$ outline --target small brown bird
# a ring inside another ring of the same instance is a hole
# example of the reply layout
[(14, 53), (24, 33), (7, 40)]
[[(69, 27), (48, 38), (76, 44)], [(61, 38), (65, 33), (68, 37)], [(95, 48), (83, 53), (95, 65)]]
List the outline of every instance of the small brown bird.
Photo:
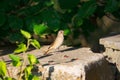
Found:
[(62, 44), (64, 40), (64, 32), (65, 31), (62, 30), (58, 31), (58, 32), (57, 36), (55, 40), (50, 46), (46, 52), (45, 51), (44, 55), (48, 54), (49, 51), (55, 49), (59, 48)]

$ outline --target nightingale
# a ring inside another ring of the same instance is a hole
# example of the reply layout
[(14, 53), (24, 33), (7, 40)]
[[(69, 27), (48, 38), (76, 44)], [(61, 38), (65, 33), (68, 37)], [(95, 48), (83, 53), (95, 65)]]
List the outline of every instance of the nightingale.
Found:
[(54, 49), (54, 50), (59, 48), (62, 44), (64, 40), (64, 31), (63, 30), (59, 30), (56, 38), (54, 42), (50, 45), (48, 49), (44, 54), (45, 55), (47, 55), (49, 51)]

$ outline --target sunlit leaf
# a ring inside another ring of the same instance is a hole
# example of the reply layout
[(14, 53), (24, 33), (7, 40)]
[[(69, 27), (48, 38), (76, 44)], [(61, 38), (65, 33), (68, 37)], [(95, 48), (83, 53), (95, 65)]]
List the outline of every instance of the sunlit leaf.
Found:
[(28, 58), (29, 62), (31, 65), (39, 63), (38, 59), (33, 55), (32, 54), (28, 54)]
[(22, 44), (19, 44), (17, 49), (14, 50), (14, 53), (18, 53), (25, 52), (27, 49), (26, 45), (24, 43), (20, 43)]
[(7, 72), (6, 63), (4, 61), (0, 61), (0, 75), (5, 76), (6, 76)]
[(13, 54), (10, 54), (9, 56), (12, 60), (13, 67), (14, 66), (20, 66), (21, 64), (21, 60), (20, 62), (21, 58)]
[(29, 75), (31, 74), (31, 69), (32, 71), (33, 66), (29, 66), (25, 68), (25, 70), (28, 76)]
[(20, 30), (22, 35), (26, 38), (28, 39), (31, 38), (31, 34), (29, 32), (22, 30)]
[(34, 75), (32, 80), (43, 80), (38, 77), (39, 76)]
[(49, 28), (44, 24), (33, 24), (34, 28), (34, 33), (38, 35), (41, 35), (45, 33), (45, 31)]
[(64, 35), (67, 35), (71, 33), (70, 29), (66, 28), (65, 30), (64, 28)]
[(29, 80), (29, 76), (30, 78), (32, 74), (31, 71), (33, 68), (33, 66), (29, 66), (25, 68), (25, 80)]
[(40, 45), (38, 41), (36, 39), (32, 39), (30, 43), (31, 45), (38, 49), (40, 49)]

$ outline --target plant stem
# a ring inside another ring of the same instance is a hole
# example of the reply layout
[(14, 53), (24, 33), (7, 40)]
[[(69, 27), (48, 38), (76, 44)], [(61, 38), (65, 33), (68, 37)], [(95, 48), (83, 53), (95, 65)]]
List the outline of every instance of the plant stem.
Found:
[(20, 75), (18, 79), (19, 80), (23, 80), (21, 79), (24, 68), (25, 64), (25, 60), (26, 56), (24, 51), (22, 55), (23, 59), (23, 62), (20, 68)]
[(26, 52), (28, 50), (30, 43), (30, 39), (28, 39), (27, 42), (27, 47), (26, 51), (24, 51), (22, 56), (23, 58), (23, 62), (20, 69), (20, 75), (18, 79), (19, 80), (21, 80), (22, 74), (24, 70), (24, 66), (26, 66), (27, 57)]

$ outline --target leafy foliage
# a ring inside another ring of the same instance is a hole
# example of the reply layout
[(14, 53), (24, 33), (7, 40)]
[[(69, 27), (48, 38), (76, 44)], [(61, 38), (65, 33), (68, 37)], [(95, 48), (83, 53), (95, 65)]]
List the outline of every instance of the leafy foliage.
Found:
[[(75, 27), (75, 30), (79, 28), (84, 25), (85, 22), (86, 24), (86, 21), (91, 23), (91, 16), (101, 17), (108, 13), (115, 14), (113, 15), (118, 17), (116, 18), (120, 18), (119, 10), (120, 8), (120, 1), (118, 0), (96, 0), (73, 0), (3, 0), (1, 1), (0, 2), (0, 26), (1, 30), (0, 35), (0, 39), (7, 39), (11, 42), (14, 43), (18, 42), (25, 41), (23, 37), (19, 35), (17, 35), (21, 32), (23, 33), (24, 31), (20, 31), (21, 29), (27, 31), (31, 33), (31, 37), (29, 34), (24, 35), (24, 37), (31, 38), (32, 34), (42, 35), (44, 34), (48, 34), (52, 32), (56, 32), (57, 30), (61, 29), (65, 30), (65, 34), (66, 36), (70, 34), (71, 30), (71, 27), (67, 25), (71, 22), (73, 30)], [(85, 28), (84, 29), (82, 28), (83, 32)], [(89, 26), (89, 24), (86, 25)], [(86, 27), (87, 28), (89, 29), (90, 28)], [(94, 28), (93, 28), (91, 29), (96, 29)]]
[[(34, 39), (31, 39), (31, 34), (28, 32), (21, 29), (21, 33), (27, 40), (27, 44), (21, 43), (19, 44), (17, 49), (14, 50), (14, 53), (19, 53), (23, 52), (24, 54), (23, 55), (22, 64), (21, 62), (21, 58), (18, 56), (14, 54), (10, 54), (9, 56), (12, 61), (12, 65), (16, 67), (19, 67), (20, 65), (20, 73), (18, 79), (19, 80), (23, 79), (22, 78), (22, 74), (24, 74), (24, 79), (27, 80), (39, 80), (41, 79), (37, 76), (33, 74), (32, 73), (32, 69), (33, 69), (35, 64), (39, 63), (38, 59), (33, 55), (31, 54), (25, 55), (27, 54), (25, 54), (28, 49), (30, 45), (30, 44), (34, 46), (35, 48), (39, 49), (40, 47), (40, 45), (38, 41)], [(0, 66), (0, 68), (3, 68), (1, 69), (0, 70), (0, 74), (3, 78), (5, 80), (12, 80), (12, 78), (10, 77), (3, 77), (6, 76), (7, 70), (5, 62), (1, 61), (0, 64), (0, 65), (4, 65), (2, 66)], [(27, 58), (26, 60), (27, 57), (25, 56), (28, 56), (29, 65), (27, 66), (26, 64)], [(25, 68), (22, 66), (26, 66)]]
[(27, 45), (23, 43), (23, 42), (18, 45), (18, 49), (17, 47), (14, 51), (14, 53), (18, 53), (25, 52), (28, 50), (30, 44), (36, 48), (36, 49), (40, 49), (40, 45), (38, 41), (34, 39), (31, 39), (31, 34), (29, 32), (22, 30), (21, 29), (21, 33), (27, 40)]

